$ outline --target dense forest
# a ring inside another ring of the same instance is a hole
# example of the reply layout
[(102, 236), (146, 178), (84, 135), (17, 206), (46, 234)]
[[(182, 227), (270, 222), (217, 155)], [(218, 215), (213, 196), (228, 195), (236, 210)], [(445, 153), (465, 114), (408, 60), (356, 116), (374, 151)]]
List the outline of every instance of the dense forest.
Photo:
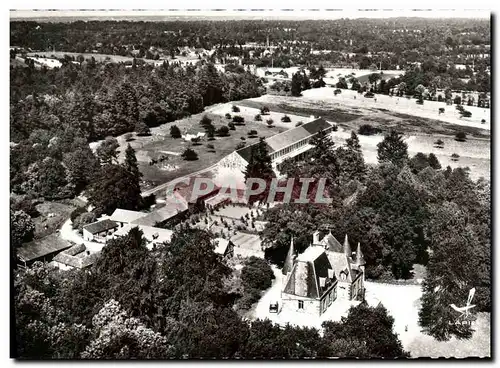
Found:
[(28, 67), (11, 67), (11, 141), (16, 142), (28, 138), (34, 130), (41, 129), (52, 131), (69, 127), (78, 131), (80, 136), (90, 141), (135, 130), (137, 124), (145, 124), (149, 127), (155, 126), (203, 111), (203, 107), (217, 103), (259, 96), (263, 92), (261, 81), (249, 73), (218, 72), (211, 64), (181, 67), (165, 63), (162, 67), (156, 68), (150, 66), (126, 68), (123, 64), (97, 64), (85, 61), (80, 65), (68, 63), (59, 68), (52, 69)]
[(219, 72), (210, 64), (194, 66), (180, 67), (166, 63), (160, 67), (127, 68), (121, 64), (94, 64), (85, 62), (80, 65), (69, 63), (54, 69), (37, 69), (32, 66), (11, 68), (11, 104), (10, 108), (11, 150), (11, 190), (15, 193), (28, 195), (32, 199), (40, 197), (47, 199), (71, 198), (82, 191), (91, 181), (95, 181), (100, 168), (99, 164), (106, 165), (117, 158), (111, 145), (103, 146), (100, 157), (93, 154), (87, 143), (92, 141), (135, 131), (139, 134), (149, 134), (149, 128), (203, 111), (204, 107), (216, 103), (258, 96), (263, 92), (261, 81), (250, 73)]

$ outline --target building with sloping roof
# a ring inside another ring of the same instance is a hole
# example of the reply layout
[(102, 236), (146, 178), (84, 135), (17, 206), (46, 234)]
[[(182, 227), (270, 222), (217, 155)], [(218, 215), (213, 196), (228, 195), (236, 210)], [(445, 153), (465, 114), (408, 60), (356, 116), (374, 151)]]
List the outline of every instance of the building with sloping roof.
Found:
[[(322, 130), (328, 133), (332, 131), (335, 126), (322, 118), (318, 118), (302, 125), (278, 134), (265, 139), (266, 146), (269, 154), (274, 163), (282, 162), (285, 158), (289, 158), (304, 154), (307, 151), (312, 147), (309, 143), (312, 137)], [(247, 163), (250, 159), (252, 148), (256, 144), (248, 146), (236, 151)]]
[[(278, 165), (286, 159), (290, 158), (301, 159), (307, 156), (308, 151), (313, 147), (309, 142), (315, 135), (321, 131), (328, 133), (334, 131), (335, 125), (322, 118), (316, 118), (304, 124), (267, 138), (264, 140), (268, 152), (272, 160), (273, 165), (276, 170), (280, 169)], [(236, 170), (244, 171), (249, 161), (253, 149), (259, 143), (257, 143), (244, 147), (223, 158), (219, 163), (219, 166)]]
[(99, 221), (83, 226), (83, 236), (84, 240), (89, 241), (105, 242), (108, 235), (111, 235), (119, 226), (117, 223), (109, 219), (106, 219)]
[(99, 256), (100, 252), (92, 252), (86, 248), (85, 244), (79, 244), (72, 247), (63, 251), (55, 256), (52, 261), (51, 264), (56, 267), (63, 270), (75, 269), (84, 269), (89, 267), (93, 265), (97, 260)]
[(113, 234), (113, 238), (120, 236), (126, 236), (132, 228), (137, 227), (141, 230), (146, 241), (148, 249), (152, 249), (154, 246), (162, 244), (171, 241), (173, 235), (173, 231), (171, 230), (160, 228), (143, 225), (132, 224), (128, 224), (123, 227), (119, 229)]
[(20, 264), (24, 266), (31, 266), (35, 261), (49, 262), (59, 253), (66, 249), (70, 248), (73, 244), (58, 236), (58, 234), (52, 234), (42, 238), (34, 240), (30, 242), (22, 244), (22, 246), (16, 249), (17, 258)]
[(347, 235), (342, 246), (331, 232), (322, 237), (320, 232), (316, 231), (313, 235), (313, 243), (301, 254), (296, 256), (292, 239), (282, 272), (284, 276), (284, 282), (282, 290), (282, 310), (311, 313), (320, 316), (336, 299), (351, 300), (363, 300), (365, 291), (364, 285), (365, 277), (365, 262), (359, 242), (356, 252), (352, 252)]
[(338, 281), (338, 297), (349, 300), (364, 300), (365, 263), (366, 264), (359, 242), (355, 253), (352, 250), (346, 234), (343, 246), (329, 231), (320, 241), (320, 232), (318, 231), (313, 234), (313, 245), (317, 244), (324, 248), (327, 255), (333, 268)]
[(186, 213), (189, 208), (189, 206), (187, 202), (181, 198), (181, 200), (168, 200), (164, 207), (159, 208), (154, 211), (149, 213), (145, 216), (131, 222), (133, 224), (138, 225), (142, 225), (146, 226), (155, 227), (166, 222)]
[(117, 223), (122, 227), (127, 224), (131, 223), (134, 221), (146, 216), (148, 213), (136, 211), (127, 210), (117, 208), (110, 217), (109, 219)]
[(337, 296), (336, 291), (337, 280), (331, 264), (325, 252), (323, 247), (317, 245), (308, 247), (304, 252), (294, 259), (291, 271), (286, 272), (284, 287), (281, 294), (282, 304), (282, 311), (304, 312), (316, 315), (321, 315), (333, 303)]

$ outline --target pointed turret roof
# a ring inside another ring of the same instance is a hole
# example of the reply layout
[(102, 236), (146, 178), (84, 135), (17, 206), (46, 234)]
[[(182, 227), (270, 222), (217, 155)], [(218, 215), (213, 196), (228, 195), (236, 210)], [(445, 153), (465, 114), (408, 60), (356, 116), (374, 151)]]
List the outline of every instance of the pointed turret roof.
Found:
[(344, 244), (344, 253), (347, 257), (351, 257), (352, 255), (352, 251), (348, 240), (348, 236), (346, 233)]
[(283, 269), (282, 270), (282, 274), (285, 275), (291, 271), (293, 267), (295, 252), (294, 247), (293, 236), (292, 236), (290, 245), (289, 250), (286, 257)]
[(356, 254), (356, 265), (359, 266), (363, 266), (367, 263), (366, 262), (364, 258), (363, 254), (361, 251), (360, 243), (358, 242)]

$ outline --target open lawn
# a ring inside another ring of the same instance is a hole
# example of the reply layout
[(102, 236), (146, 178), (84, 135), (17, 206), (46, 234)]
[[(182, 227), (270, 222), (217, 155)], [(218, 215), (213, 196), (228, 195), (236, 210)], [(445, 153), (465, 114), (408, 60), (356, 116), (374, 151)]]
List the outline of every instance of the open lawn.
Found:
[[(421, 134), (405, 134), (405, 141), (408, 145), (408, 152), (411, 157), (420, 151), (427, 154), (434, 153), (440, 162), (442, 167), (449, 166), (453, 168), (460, 167), (469, 167), (471, 177), (475, 180), (481, 178), (490, 179), (491, 171), (490, 162), (491, 148), (489, 139), (479, 138), (469, 138), (464, 142), (459, 142), (455, 140), (454, 136)], [(383, 134), (367, 136), (363, 135), (358, 135), (364, 156), (365, 162), (369, 164), (377, 164), (377, 144), (383, 140)], [(343, 145), (346, 139), (350, 137), (351, 130), (341, 127), (337, 132), (333, 132), (331, 136), (336, 145)], [(439, 148), (433, 143), (440, 138), (444, 143), (443, 148)], [(453, 161), (451, 155), (456, 152), (460, 157), (457, 161)]]
[(45, 201), (37, 205), (36, 207), (40, 214), (39, 216), (33, 219), (35, 226), (35, 238), (39, 239), (57, 231), (70, 216), (71, 212), (79, 206), (85, 206), (85, 202), (77, 198), (72, 200), (50, 201)]
[[(53, 52), (53, 51), (39, 51), (35, 52), (27, 53), (27, 56), (34, 57), (32, 56), (38, 55), (41, 57), (55, 59), (62, 59), (66, 55), (73, 57), (76, 59), (78, 56), (82, 56), (86, 59), (90, 59), (92, 56), (98, 62), (105, 62), (107, 61), (115, 63), (119, 63), (132, 62), (135, 57), (129, 56), (125, 56), (108, 54), (92, 53), (78, 53), (58, 51)], [(176, 56), (176, 59), (167, 58), (169, 59), (161, 59), (157, 60), (147, 59), (140, 59), (147, 63), (157, 65), (161, 65), (164, 61), (184, 63), (189, 62), (195, 63), (199, 61), (196, 57), (190, 57)]]

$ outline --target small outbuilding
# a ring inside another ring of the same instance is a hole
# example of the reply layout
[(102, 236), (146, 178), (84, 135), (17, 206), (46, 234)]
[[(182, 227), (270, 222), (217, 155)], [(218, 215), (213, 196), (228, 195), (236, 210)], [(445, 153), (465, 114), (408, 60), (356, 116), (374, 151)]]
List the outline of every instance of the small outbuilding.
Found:
[(88, 241), (105, 242), (108, 235), (110, 235), (118, 229), (119, 225), (115, 222), (109, 219), (103, 219), (105, 220), (98, 221), (87, 225), (83, 227), (83, 236), (84, 240)]

